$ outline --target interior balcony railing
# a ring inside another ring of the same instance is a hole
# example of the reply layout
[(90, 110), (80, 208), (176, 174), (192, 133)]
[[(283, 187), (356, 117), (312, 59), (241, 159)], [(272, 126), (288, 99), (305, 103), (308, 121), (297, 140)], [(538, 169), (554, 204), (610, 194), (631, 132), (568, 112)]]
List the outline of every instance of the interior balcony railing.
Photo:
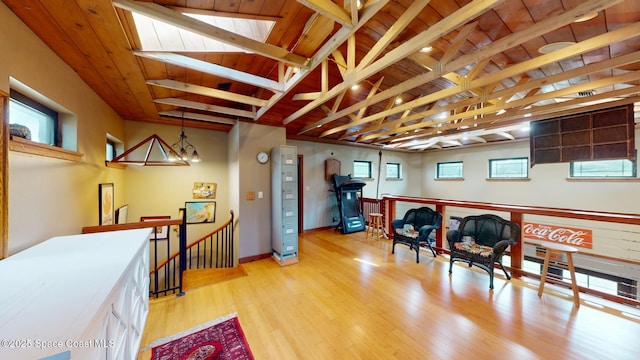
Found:
[(234, 213), (230, 210), (230, 219), (211, 232), (187, 245), (187, 228), (185, 212), (182, 208), (183, 219), (159, 220), (123, 224), (88, 227), (83, 228), (83, 233), (88, 233), (145, 228), (154, 228), (150, 237), (150, 276), (149, 293), (150, 297), (158, 297), (173, 294), (181, 294), (183, 285), (183, 274), (186, 270), (230, 267), (234, 266), (235, 253), (233, 227)]
[[(640, 307), (638, 282), (640, 282), (640, 215), (636, 214), (578, 210), (477, 202), (385, 195), (381, 201), (380, 212), (384, 214), (383, 223), (387, 233), (392, 236), (391, 221), (396, 218), (401, 218), (408, 209), (424, 206), (430, 206), (443, 215), (443, 225), (436, 233), (436, 252), (448, 257), (449, 251), (446, 239), (446, 232), (457, 220), (466, 216), (487, 213), (492, 213), (518, 223), (522, 229), (521, 239), (516, 245), (512, 245), (503, 261), (515, 277), (540, 279), (544, 255), (543, 250), (539, 245), (545, 241), (557, 242), (576, 247), (579, 251), (574, 257), (579, 291), (623, 304)], [(570, 287), (569, 276), (559, 267), (550, 270), (556, 277), (557, 281), (552, 281), (562, 286)], [(582, 234), (579, 242), (572, 233)], [(376, 199), (368, 201), (374, 203)]]

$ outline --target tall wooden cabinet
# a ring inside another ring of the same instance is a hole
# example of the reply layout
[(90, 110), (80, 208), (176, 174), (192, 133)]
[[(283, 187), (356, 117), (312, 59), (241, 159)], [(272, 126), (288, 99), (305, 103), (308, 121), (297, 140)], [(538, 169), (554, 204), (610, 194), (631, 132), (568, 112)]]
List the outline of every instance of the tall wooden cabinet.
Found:
[(275, 147), (271, 150), (272, 216), (272, 254), (274, 259), (281, 265), (288, 265), (298, 262), (298, 196), (297, 191), (298, 187), (297, 170), (297, 148), (294, 146), (284, 146)]

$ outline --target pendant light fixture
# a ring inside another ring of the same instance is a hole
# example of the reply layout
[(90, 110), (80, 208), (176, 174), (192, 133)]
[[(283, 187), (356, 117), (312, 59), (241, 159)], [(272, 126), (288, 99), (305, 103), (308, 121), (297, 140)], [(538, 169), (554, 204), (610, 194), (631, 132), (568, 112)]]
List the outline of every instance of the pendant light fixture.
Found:
[[(173, 144), (171, 146), (179, 156), (180, 159), (184, 161), (199, 162), (200, 158), (195, 146), (191, 144), (188, 140), (184, 130), (184, 109), (182, 112), (182, 117), (181, 132), (177, 141)], [(174, 161), (178, 160), (173, 152), (169, 152), (169, 161)]]

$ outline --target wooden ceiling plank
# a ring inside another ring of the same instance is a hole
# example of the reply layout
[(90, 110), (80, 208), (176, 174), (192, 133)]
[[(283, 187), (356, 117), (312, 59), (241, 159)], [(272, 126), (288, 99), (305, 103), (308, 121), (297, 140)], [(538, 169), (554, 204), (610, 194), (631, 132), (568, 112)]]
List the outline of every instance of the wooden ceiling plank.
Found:
[(134, 55), (148, 58), (199, 71), (224, 78), (241, 82), (270, 90), (277, 93), (283, 91), (283, 84), (275, 81), (229, 68), (196, 59), (182, 55), (172, 53), (158, 52), (154, 52), (134, 51)]
[(352, 27), (351, 17), (349, 13), (344, 9), (339, 6), (335, 3), (329, 0), (296, 0), (301, 4), (328, 18), (329, 18), (340, 24), (344, 27)]
[(180, 107), (188, 108), (218, 113), (252, 119), (256, 116), (254, 112), (214, 105), (181, 99), (175, 98), (163, 98), (161, 99), (154, 99), (154, 102), (164, 104)]
[[(549, 17), (519, 32), (512, 34), (476, 51), (461, 57), (446, 64), (446, 72), (453, 72), (471, 63), (475, 63), (481, 60), (492, 56), (518, 44), (539, 36), (562, 26), (569, 24), (576, 18), (588, 13), (589, 9), (605, 8), (612, 5), (605, 0), (591, 0), (554, 17)], [(408, 87), (412, 88), (423, 82), (429, 82), (438, 76), (437, 72), (430, 72), (406, 81), (378, 94), (378, 99), (374, 98), (367, 102), (362, 101), (320, 121), (326, 123), (341, 117), (346, 113), (356, 111), (359, 107), (368, 105), (374, 101), (379, 101), (402, 93)], [(360, 124), (376, 120), (378, 118), (391, 115), (405, 110), (405, 109), (422, 105), (445, 98), (463, 90), (461, 87), (458, 91), (446, 89), (406, 103), (389, 111), (376, 114), (361, 120)], [(481, 87), (497, 80), (495, 78), (502, 79), (507, 75), (497, 76), (493, 73), (491, 79), (485, 79), (481, 82), (477, 79), (471, 81), (470, 88)], [(520, 72), (527, 70), (519, 66)], [(535, 66), (542, 66), (540, 62)], [(335, 131), (345, 130), (341, 128)]]
[(167, 79), (161, 80), (147, 80), (146, 83), (153, 86), (163, 87), (175, 90), (197, 94), (209, 97), (217, 98), (231, 101), (256, 106), (262, 106), (266, 105), (267, 101), (253, 97), (220, 90), (193, 84), (190, 84), (178, 81)]
[(192, 18), (170, 9), (159, 4), (127, 0), (113, 0), (113, 5), (126, 10), (136, 12), (155, 19), (203, 36), (212, 39), (223, 42), (266, 57), (293, 65), (303, 67), (307, 61), (307, 59), (280, 47), (267, 44), (249, 38), (203, 22)]
[[(341, 91), (346, 87), (349, 87), (360, 80), (365, 79), (396, 62), (421, 49), (425, 43), (430, 43), (445, 33), (449, 32), (488, 9), (500, 0), (476, 0), (463, 7), (450, 16), (421, 33), (413, 37), (409, 40), (386, 54), (381, 58), (370, 65), (357, 72), (357, 76), (350, 81), (346, 81), (337, 85), (328, 92), (326, 96), (312, 102), (285, 118), (284, 124), (287, 124), (304, 115)], [(396, 91), (401, 90), (392, 96), (396, 96), (403, 91), (416, 87), (418, 85), (412, 86), (415, 81), (410, 80), (398, 86), (394, 87)], [(318, 122), (314, 125), (323, 125), (319, 122), (327, 123), (354, 111), (359, 109), (361, 106), (351, 111), (341, 111), (339, 116), (333, 115)], [(357, 103), (365, 106), (368, 104), (369, 98), (363, 102)]]
[(390, 45), (392, 41), (396, 39), (398, 35), (402, 33), (406, 28), (420, 13), (425, 6), (427, 6), (430, 0), (420, 0), (418, 1), (414, 1), (393, 25), (371, 49), (363, 58), (358, 65), (356, 69), (360, 70), (368, 66)]

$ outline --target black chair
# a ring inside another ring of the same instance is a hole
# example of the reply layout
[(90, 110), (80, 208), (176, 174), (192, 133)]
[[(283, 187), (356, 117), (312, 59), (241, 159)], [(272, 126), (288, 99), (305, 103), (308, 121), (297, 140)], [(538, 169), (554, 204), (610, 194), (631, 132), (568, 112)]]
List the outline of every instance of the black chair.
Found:
[(492, 214), (483, 214), (485, 215), (469, 216), (463, 218), (457, 230), (451, 230), (447, 232), (447, 238), (450, 250), (450, 267), (449, 271), (451, 275), (454, 261), (460, 261), (468, 263), (470, 267), (474, 265), (488, 272), (490, 277), (490, 289), (493, 289), (494, 267), (496, 262), (504, 272), (508, 280), (512, 279), (502, 263), (502, 258), (508, 246), (516, 244), (520, 237), (520, 226), (516, 223)]
[[(429, 239), (430, 233), (435, 229), (440, 228), (442, 220), (442, 215), (428, 207), (420, 207), (422, 208), (412, 209), (405, 214), (403, 219), (394, 219), (391, 224), (393, 229), (393, 241), (392, 254), (395, 253), (395, 244), (403, 244), (409, 246), (409, 248), (416, 251), (416, 262), (419, 263), (419, 251), (421, 245), (426, 245), (431, 251), (435, 258), (436, 254), (432, 246), (434, 241)], [(405, 231), (405, 225), (410, 225), (415, 232), (413, 233)]]

